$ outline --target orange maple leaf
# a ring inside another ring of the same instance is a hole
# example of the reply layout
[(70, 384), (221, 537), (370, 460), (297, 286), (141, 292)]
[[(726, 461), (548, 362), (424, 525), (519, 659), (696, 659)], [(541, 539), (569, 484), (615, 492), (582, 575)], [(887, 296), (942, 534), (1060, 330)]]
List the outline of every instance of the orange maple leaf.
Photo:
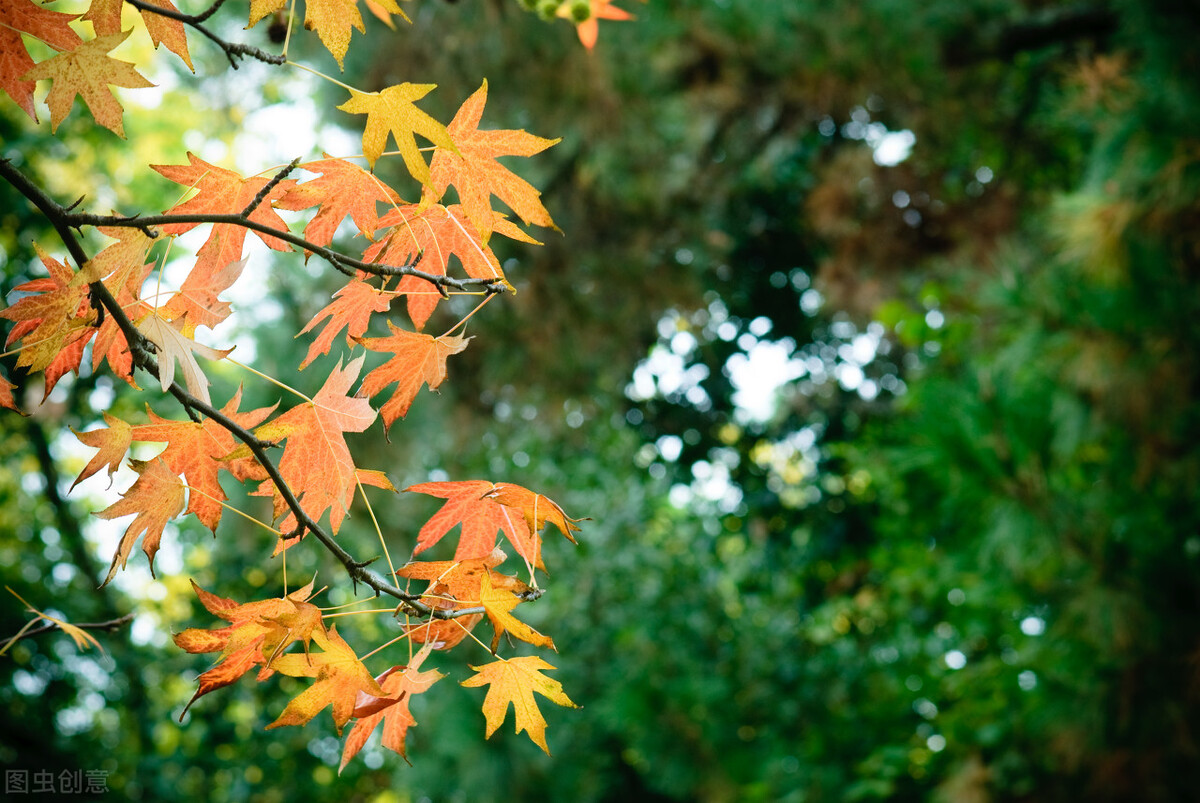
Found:
[[(150, 165), (153, 169), (172, 181), (199, 190), (195, 196), (167, 210), (165, 214), (236, 214), (242, 212), (269, 182), (268, 178), (256, 177), (244, 178), (236, 172), (212, 165), (188, 152), (189, 165)], [(216, 269), (241, 258), (242, 247), (247, 230), (234, 224), (215, 224), (209, 239), (219, 238), (222, 248), (212, 258)], [(272, 208), (272, 204), (288, 192), (296, 182), (291, 179), (280, 181), (249, 214), (249, 219), (263, 225), (282, 231), (288, 231), (287, 225)], [(262, 241), (274, 250), (287, 251), (292, 247), (286, 242), (267, 234), (254, 232)], [(161, 227), (163, 232), (170, 234), (181, 234), (201, 224), (197, 223), (171, 223)]]
[(160, 543), (164, 527), (168, 521), (183, 512), (185, 495), (182, 481), (161, 459), (149, 461), (130, 460), (130, 465), (138, 474), (138, 478), (118, 501), (93, 515), (107, 520), (135, 514), (119, 543), (103, 585), (110, 582), (119, 568), (124, 568), (134, 543), (142, 535), (142, 547), (149, 560), (153, 576), (153, 560)]
[(466, 687), (489, 686), (482, 708), (486, 718), (486, 737), (489, 738), (506, 718), (509, 704), (513, 705), (516, 733), (526, 731), (531, 739), (549, 755), (549, 751), (545, 738), (546, 723), (533, 696), (534, 691), (564, 707), (578, 707), (564, 692), (560, 683), (541, 674), (543, 670), (554, 670), (553, 666), (535, 656), (524, 656), (471, 667), (477, 674), (460, 684)]
[(299, 367), (303, 371), (316, 357), (328, 353), (335, 338), (345, 328), (348, 339), (362, 335), (368, 328), (371, 314), (388, 311), (392, 298), (392, 294), (386, 294), (363, 280), (366, 275), (360, 272), (359, 276), (349, 282), (334, 294), (333, 301), (316, 314), (295, 337), (306, 333), (327, 319), (326, 323), (309, 348), (304, 360)]
[(333, 158), (325, 154), (326, 159), (299, 165), (306, 171), (319, 174), (320, 178), (295, 185), (276, 203), (276, 207), (296, 211), (318, 205), (318, 212), (305, 226), (304, 235), (307, 240), (318, 245), (329, 245), (337, 228), (348, 215), (362, 234), (370, 238), (378, 227), (377, 203), (397, 204), (401, 202), (399, 195), (375, 176), (347, 160)]
[(0, 18), (5, 22), (0, 27), (0, 86), (33, 120), (37, 121), (34, 99), (35, 81), (24, 77), (35, 65), (22, 40), (21, 33), (26, 33), (39, 39), (60, 51), (74, 50), (83, 41), (68, 25), (80, 15), (51, 11), (30, 0), (0, 0)]
[[(365, 250), (364, 260), (395, 266), (410, 265), (419, 257), (421, 270), (437, 275), (448, 275), (449, 257), (456, 256), (467, 275), (472, 278), (505, 281), (499, 260), (466, 217), (461, 206), (430, 206), (408, 205), (390, 211), (380, 219), (380, 227), (391, 227), (390, 234)], [(403, 276), (394, 292), (406, 295), (407, 310), (417, 330), (422, 328), (442, 298), (437, 289), (424, 279), (412, 276)]]
[[(85, 264), (84, 269), (78, 272), (52, 258), (35, 244), (35, 250), (50, 274), (48, 278), (35, 279), (16, 287), (13, 292), (29, 293), (1, 312), (0, 316), (16, 323), (7, 337), (6, 346), (19, 339), (23, 341), (16, 367), (26, 367), (30, 372), (45, 371), (75, 342), (78, 348), (66, 359), (74, 361), (65, 368), (58, 366), (57, 375), (78, 366), (83, 346), (95, 330), (89, 326), (97, 314), (87, 301), (88, 284), (101, 278), (99, 265), (93, 260)], [(48, 376), (46, 394), (53, 386), (53, 380)]]
[(178, 647), (192, 654), (221, 651), (217, 663), (198, 677), (198, 688), (180, 716), (180, 721), (192, 703), (205, 694), (233, 683), (255, 665), (262, 666), (258, 680), (263, 680), (273, 673), (270, 663), (295, 641), (303, 642), (306, 654), (313, 632), (324, 632), (320, 609), (307, 601), (312, 595), (312, 582), (284, 597), (246, 603), (241, 603), (209, 593), (192, 581), (192, 586), (199, 599), (209, 612), (231, 623), (228, 627), (213, 629), (189, 628), (171, 638)]
[(16, 403), (13, 392), (16, 386), (7, 380), (4, 376), (0, 375), (0, 407), (5, 407), (26, 416), (26, 413), (20, 410)]
[(533, 533), (543, 529), (548, 521), (556, 526), (569, 541), (576, 542), (571, 532), (581, 529), (574, 523), (586, 519), (575, 519), (567, 516), (560, 506), (545, 496), (511, 483), (498, 483), (489, 496), (498, 503), (521, 511), (529, 528)]
[(132, 384), (132, 360), (123, 334), (112, 317), (108, 316), (98, 329), (91, 325), (96, 313), (85, 296), (88, 283), (101, 279), (128, 314), (145, 308), (136, 296), (150, 266), (140, 267), (151, 240), (140, 232), (131, 232), (100, 227), (100, 232), (119, 238), (86, 263), (83, 271), (75, 273), (34, 246), (51, 276), (46, 279), (37, 279), (19, 286), (15, 291), (36, 294), (21, 299), (0, 315), (17, 322), (9, 334), (8, 342), (23, 338), (22, 351), (17, 364), (45, 374), (44, 398), (48, 396), (60, 378), (70, 371), (78, 371), (85, 347), (96, 336), (91, 361), (95, 370), (106, 358), (116, 374)]
[(441, 585), (440, 596), (451, 596), (472, 606), (479, 605), (483, 574), (488, 574), (493, 587), (508, 590), (514, 593), (521, 593), (529, 590), (529, 586), (514, 577), (491, 571), (496, 566), (503, 562), (507, 557), (503, 550), (496, 548), (489, 557), (457, 561), (418, 561), (407, 564), (396, 571), (396, 576), (408, 579), (421, 579), (430, 581), (431, 585)]
[(361, 392), (372, 398), (390, 384), (396, 383), (397, 387), (390, 398), (380, 409), (386, 431), (395, 420), (406, 415), (422, 385), (428, 385), (430, 390), (436, 390), (445, 379), (447, 358), (464, 350), (470, 338), (450, 335), (436, 338), (429, 335), (407, 331), (395, 326), (388, 321), (391, 337), (353, 339), (369, 350), (393, 354), (392, 358), (366, 375), (361, 386)]
[[(582, 44), (589, 50), (593, 49), (598, 38), (600, 19), (623, 21), (634, 19), (633, 15), (612, 5), (610, 0), (590, 0), (591, 9), (589, 17), (576, 25), (577, 34)], [(570, 4), (562, 4), (557, 12), (559, 17), (565, 17), (569, 19), (571, 15)]]
[(384, 151), (389, 135), (394, 138), (409, 173), (421, 184), (428, 184), (430, 180), (429, 168), (420, 153), (414, 135), (418, 134), (438, 146), (454, 151), (456, 147), (442, 124), (415, 105), (414, 101), (419, 100), (435, 88), (436, 84), (416, 84), (405, 82), (374, 93), (364, 93), (351, 89), (351, 99), (337, 108), (348, 113), (368, 115), (363, 134), (363, 153), (372, 169)]
[(457, 153), (439, 148), (435, 150), (430, 167), (431, 175), (430, 198), (440, 198), (449, 185), (455, 185), (466, 216), (473, 222), (485, 239), (491, 233), (495, 218), (490, 201), (493, 194), (506, 204), (526, 223), (546, 227), (557, 228), (541, 201), (538, 190), (496, 160), (500, 156), (532, 156), (558, 143), (560, 139), (545, 139), (520, 130), (478, 130), (487, 96), (487, 80), (462, 105), (446, 130), (458, 149)]
[(73, 483), (71, 489), (103, 468), (107, 468), (110, 486), (114, 475), (132, 444), (132, 426), (121, 419), (103, 412), (103, 417), (108, 426), (84, 432), (72, 431), (83, 444), (99, 450), (90, 460)]
[[(219, 470), (226, 470), (237, 475), (256, 474), (261, 479), (261, 472), (244, 471), (243, 467), (222, 459), (236, 448), (237, 443), (231, 433), (211, 419), (198, 423), (190, 421), (177, 421), (161, 418), (148, 409), (151, 424), (130, 427), (129, 438), (141, 442), (166, 442), (166, 448), (157, 456), (175, 473), (184, 477), (190, 487), (196, 489), (197, 493), (189, 493), (187, 512), (195, 514), (202, 523), (215, 533), (222, 511), (221, 502), (227, 498), (218, 482)], [(238, 411), (242, 393), (240, 386), (221, 412), (237, 424), (248, 429), (258, 425), (274, 410), (274, 406), (243, 412)]]
[(407, 667), (393, 666), (376, 679), (387, 698), (394, 698), (395, 702), (369, 714), (358, 712), (369, 710), (369, 706), (377, 705), (377, 698), (360, 699), (354, 715), (359, 718), (348, 734), (339, 767), (339, 773), (360, 750), (379, 725), (383, 725), (381, 741), (382, 746), (400, 754), (407, 762), (406, 739), (408, 728), (418, 725), (409, 708), (412, 696), (425, 692), (445, 675), (436, 670), (418, 671), (432, 649), (428, 644), (414, 655)]
[[(363, 360), (361, 356), (345, 366), (334, 369), (312, 402), (298, 405), (256, 430), (257, 438), (273, 442), (287, 439), (278, 467), (281, 475), (295, 493), (306, 513), (314, 520), (319, 520), (326, 510), (330, 511), (330, 527), (336, 534), (352, 501), (358, 482), (392, 490), (392, 483), (379, 471), (356, 470), (343, 433), (364, 431), (373, 421), (376, 415), (366, 399), (350, 397), (346, 395), (360, 372)], [(286, 508), (274, 484), (267, 481), (254, 493), (274, 496), (276, 517), (282, 514)], [(285, 532), (295, 526), (294, 518), (289, 515), (283, 526)]]
[(529, 530), (519, 511), (497, 503), (488, 496), (497, 486), (488, 480), (425, 483), (407, 487), (406, 491), (423, 493), (447, 500), (443, 507), (429, 519), (419, 532), (417, 544), (413, 551), (414, 556), (436, 545), (453, 527), (461, 524), (461, 532), (454, 557), (455, 561), (488, 557), (496, 546), (497, 531), (503, 532), (516, 551), (528, 564), (541, 568), (540, 551), (537, 543), (538, 537)]
[[(142, 20), (156, 50), (161, 43), (181, 58), (193, 73), (195, 71), (191, 60), (186, 38), (186, 30), (183, 21), (144, 9), (139, 9)], [(87, 13), (81, 18), (92, 23), (96, 36), (104, 36), (120, 32), (122, 12), (124, 4), (124, 0), (92, 0)], [(169, 0), (145, 0), (150, 4), (172, 12), (178, 12), (178, 8)]]
[(130, 31), (95, 38), (39, 64), (21, 76), (22, 81), (49, 79), (54, 81), (46, 102), (51, 112), (51, 123), (53, 132), (70, 111), (76, 96), (82, 96), (96, 121), (121, 137), (125, 137), (122, 118), (123, 108), (108, 88), (109, 85), (131, 88), (143, 88), (155, 85), (137, 72), (133, 64), (106, 55), (126, 39)]
[(315, 683), (289, 702), (284, 711), (266, 729), (289, 725), (304, 725), (326, 707), (332, 706), (333, 718), (339, 734), (352, 715), (360, 692), (380, 699), (388, 696), (350, 647), (338, 633), (334, 625), (326, 634), (319, 630), (312, 630), (312, 639), (324, 652), (305, 655), (291, 654), (280, 656), (270, 663), (272, 669), (294, 677), (316, 677)]
[(197, 254), (197, 261), (179, 288), (158, 311), (159, 316), (171, 321), (180, 323), (182, 334), (186, 337), (193, 337), (198, 326), (214, 328), (231, 315), (231, 303), (219, 299), (219, 295), (230, 287), (238, 280), (247, 263), (247, 258), (220, 264), (220, 254), (226, 250), (223, 244), (223, 235), (216, 235), (207, 240)]

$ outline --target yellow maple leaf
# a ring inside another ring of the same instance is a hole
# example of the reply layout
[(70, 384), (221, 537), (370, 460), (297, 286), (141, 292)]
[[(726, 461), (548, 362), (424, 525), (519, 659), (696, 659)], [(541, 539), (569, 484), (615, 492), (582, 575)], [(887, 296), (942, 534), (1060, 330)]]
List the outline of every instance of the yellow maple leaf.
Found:
[(51, 125), (54, 132), (70, 111), (76, 96), (82, 96), (96, 121), (121, 137), (125, 137), (122, 120), (123, 108), (109, 89), (109, 85), (131, 88), (143, 88), (155, 85), (137, 72), (133, 64), (106, 55), (126, 39), (131, 31), (125, 31), (87, 41), (77, 47), (38, 64), (24, 75), (21, 80), (53, 80), (53, 85), (46, 100), (51, 113)]
[(494, 653), (498, 645), (501, 636), (505, 631), (522, 640), (535, 645), (555, 649), (552, 639), (542, 634), (513, 616), (511, 612), (521, 601), (513, 592), (507, 589), (494, 587), (487, 572), (481, 575), (480, 600), (495, 631), (491, 647)]
[(556, 668), (536, 656), (524, 656), (472, 667), (478, 674), (460, 684), (466, 687), (490, 686), (481, 709), (486, 717), (486, 738), (490, 737), (504, 720), (510, 703), (514, 709), (516, 733), (526, 731), (531, 739), (549, 755), (545, 737), (546, 722), (542, 716), (533, 695), (535, 691), (561, 706), (578, 708), (563, 691), (560, 683), (541, 674), (542, 670), (551, 670)]
[(332, 706), (334, 720), (339, 734), (352, 715), (360, 692), (374, 697), (386, 698), (385, 692), (359, 659), (354, 651), (337, 632), (336, 627), (331, 627), (327, 634), (318, 629), (312, 630), (312, 639), (323, 649), (321, 653), (283, 655), (271, 662), (271, 668), (283, 674), (295, 677), (315, 677), (315, 683), (290, 701), (279, 717), (265, 728), (270, 729), (286, 725), (304, 725), (326, 707)]
[(430, 184), (430, 171), (416, 144), (414, 134), (419, 134), (436, 145), (457, 153), (457, 148), (443, 125), (413, 103), (435, 88), (436, 84), (416, 84), (405, 82), (374, 93), (363, 93), (353, 90), (351, 99), (337, 108), (352, 114), (368, 114), (363, 137), (363, 153), (372, 168), (384, 151), (389, 135), (393, 136), (410, 175), (423, 184)]

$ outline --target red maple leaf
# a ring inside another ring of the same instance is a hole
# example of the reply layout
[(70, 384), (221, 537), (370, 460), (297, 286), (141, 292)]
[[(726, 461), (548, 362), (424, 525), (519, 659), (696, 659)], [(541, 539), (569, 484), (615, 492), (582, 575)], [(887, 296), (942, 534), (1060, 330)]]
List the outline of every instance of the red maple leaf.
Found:
[[(150, 165), (153, 169), (172, 181), (199, 190), (195, 196), (167, 210), (166, 214), (238, 214), (251, 204), (261, 190), (269, 183), (269, 179), (261, 177), (244, 178), (236, 172), (211, 165), (188, 152), (189, 165)], [(295, 180), (283, 180), (274, 186), (248, 216), (251, 221), (282, 231), (288, 231), (287, 225), (272, 208), (273, 204), (295, 185)], [(220, 267), (241, 258), (246, 229), (233, 224), (215, 224), (209, 239), (220, 237), (223, 246), (219, 255), (214, 255), (215, 263)], [(255, 232), (264, 243), (275, 250), (284, 251), (290, 250), (291, 246), (283, 240), (260, 232)], [(161, 227), (166, 234), (183, 234), (201, 223), (172, 223)]]
[(209, 612), (231, 623), (228, 627), (213, 629), (189, 628), (173, 636), (174, 644), (192, 654), (221, 651), (217, 664), (197, 677), (198, 688), (180, 716), (180, 721), (192, 703), (205, 694), (233, 683), (255, 665), (263, 666), (258, 675), (260, 681), (272, 674), (270, 662), (296, 641), (303, 642), (306, 654), (313, 631), (324, 631), (320, 609), (306, 601), (312, 596), (312, 582), (284, 597), (241, 603), (209, 593), (192, 581), (192, 586), (199, 599)]
[(69, 51), (81, 44), (82, 40), (68, 25), (80, 15), (52, 11), (30, 0), (0, 0), (0, 18), (5, 22), (0, 27), (0, 86), (32, 119), (37, 120), (34, 104), (34, 92), (36, 81), (21, 78), (35, 65), (21, 38), (22, 32), (37, 38), (60, 51)]

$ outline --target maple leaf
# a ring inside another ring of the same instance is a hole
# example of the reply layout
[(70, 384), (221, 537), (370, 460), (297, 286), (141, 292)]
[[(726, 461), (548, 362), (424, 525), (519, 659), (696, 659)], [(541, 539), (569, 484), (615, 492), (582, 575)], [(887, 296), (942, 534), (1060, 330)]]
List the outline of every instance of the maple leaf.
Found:
[(184, 488), (180, 478), (169, 469), (163, 461), (157, 459), (150, 461), (129, 460), (130, 465), (138, 474), (138, 478), (119, 500), (105, 509), (93, 515), (108, 520), (132, 514), (136, 515), (122, 536), (102, 586), (110, 582), (119, 568), (124, 568), (133, 546), (139, 536), (143, 536), (142, 547), (149, 560), (153, 576), (153, 560), (160, 543), (164, 527), (168, 521), (181, 513), (184, 508)]
[[(480, 606), (483, 576), (489, 577), (489, 587), (495, 592), (504, 591), (510, 594), (519, 594), (529, 591), (530, 587), (515, 577), (491, 571), (492, 567), (500, 564), (507, 556), (498, 547), (486, 558), (457, 561), (423, 561), (410, 563), (395, 572), (398, 577), (429, 580), (430, 584), (421, 597), (422, 602), (432, 608), (440, 610), (457, 610)], [(482, 618), (481, 614), (469, 614), (450, 620), (435, 619), (416, 625), (407, 625), (405, 631), (414, 642), (433, 644), (435, 649), (448, 649), (459, 643)]]
[(0, 407), (4, 407), (12, 410), (22, 415), (27, 415), (19, 409), (16, 403), (13, 392), (16, 386), (0, 374)]
[(22, 81), (48, 79), (54, 81), (46, 102), (51, 112), (52, 131), (56, 131), (58, 126), (70, 111), (76, 96), (82, 96), (96, 121), (121, 137), (125, 137), (122, 118), (123, 108), (108, 88), (109, 85), (131, 88), (151, 87), (155, 85), (137, 72), (133, 64), (110, 57), (106, 54), (121, 44), (131, 31), (96, 38), (38, 64), (22, 76)]
[(368, 705), (373, 704), (375, 699), (360, 700), (354, 715), (359, 718), (348, 734), (339, 767), (339, 774), (361, 749), (379, 725), (383, 725), (381, 741), (382, 746), (399, 754), (408, 762), (405, 743), (408, 729), (418, 725), (410, 710), (410, 703), (413, 696), (425, 692), (445, 675), (436, 670), (419, 671), (421, 666), (433, 647), (427, 643), (411, 660), (407, 667), (393, 666), (376, 679), (387, 698), (395, 698), (395, 702), (371, 713), (359, 713), (364, 702)]
[[(435, 650), (448, 650), (460, 643), (483, 618), (483, 614), (465, 614), (451, 619), (433, 619), (417, 624), (407, 624), (404, 628), (405, 635), (414, 643), (429, 644)], [(422, 601), (431, 608), (437, 610), (454, 610), (463, 608), (461, 603), (443, 598), (449, 593), (446, 587), (435, 583), (422, 597)]]
[(572, 544), (576, 542), (571, 533), (580, 529), (574, 522), (585, 520), (568, 517), (560, 506), (545, 496), (511, 483), (497, 483), (495, 488), (488, 496), (498, 503), (521, 511), (530, 530), (535, 533), (543, 529), (547, 522), (554, 524)]
[[(348, 397), (346, 394), (360, 372), (363, 360), (361, 356), (342, 368), (339, 363), (310, 403), (298, 405), (255, 431), (258, 438), (269, 441), (287, 440), (278, 466), (279, 472), (295, 493), (306, 513), (314, 520), (319, 520), (326, 510), (330, 510), (330, 527), (336, 534), (352, 501), (358, 482), (392, 490), (393, 486), (381, 472), (356, 470), (343, 433), (364, 431), (373, 421), (376, 415), (366, 399)], [(281, 515), (285, 507), (273, 483), (265, 482), (255, 495), (274, 495), (276, 516)], [(283, 526), (285, 530), (295, 526), (294, 518), (289, 516)]]
[[(181, 58), (194, 74), (194, 70), (186, 39), (186, 30), (182, 21), (162, 14), (157, 14), (147, 9), (139, 9), (142, 20), (156, 50), (161, 43)], [(124, 0), (92, 0), (88, 10), (81, 18), (91, 22), (96, 36), (104, 36), (121, 32), (121, 20)], [(145, 0), (149, 4), (171, 12), (178, 12), (178, 8), (169, 0)]]
[[(254, 201), (260, 191), (266, 187), (271, 179), (259, 177), (244, 178), (234, 171), (214, 166), (188, 152), (189, 165), (150, 165), (154, 170), (172, 181), (199, 190), (195, 196), (167, 210), (165, 214), (239, 214)], [(209, 240), (219, 236), (222, 248), (211, 256), (217, 268), (241, 258), (242, 247), (247, 229), (233, 224), (214, 224)], [(288, 231), (287, 225), (272, 208), (272, 204), (289, 191), (296, 182), (290, 179), (278, 182), (248, 215), (250, 220), (281, 231)], [(287, 242), (267, 234), (254, 232), (264, 243), (274, 250), (287, 251), (292, 248)], [(167, 234), (181, 234), (202, 223), (171, 223), (160, 227)]]
[(71, 489), (103, 468), (108, 469), (110, 487), (115, 473), (119, 468), (132, 443), (132, 426), (121, 419), (104, 412), (102, 417), (109, 427), (84, 432), (72, 431), (83, 444), (99, 450), (90, 460), (73, 483)]
[(265, 728), (270, 729), (287, 725), (304, 725), (326, 707), (332, 706), (333, 718), (339, 734), (352, 715), (359, 693), (381, 698), (388, 697), (379, 684), (333, 626), (326, 634), (313, 629), (312, 638), (324, 652), (306, 655), (290, 654), (277, 657), (270, 666), (275, 670), (294, 677), (316, 677), (315, 683), (290, 701), (279, 717)]
[(427, 384), (430, 390), (436, 390), (446, 377), (446, 359), (451, 355), (459, 353), (465, 349), (470, 338), (455, 336), (433, 337), (429, 335), (407, 331), (395, 326), (388, 321), (391, 337), (353, 339), (369, 350), (390, 353), (394, 357), (365, 375), (360, 391), (372, 398), (390, 384), (397, 383), (397, 388), (380, 410), (386, 431), (395, 420), (405, 416), (421, 387)]
[(495, 631), (490, 650), (495, 653), (502, 634), (507, 632), (519, 639), (535, 645), (555, 649), (552, 639), (540, 633), (525, 623), (515, 618), (511, 612), (521, 601), (511, 590), (493, 587), (490, 575), (484, 572), (480, 577), (481, 583), (479, 598)]
[[(195, 70), (191, 60), (186, 37), (186, 29), (182, 21), (144, 9), (140, 9), (141, 17), (156, 50), (160, 44), (165, 44), (168, 49), (180, 57), (194, 74)], [(179, 10), (170, 0), (145, 0), (149, 4), (173, 12)]]
[(441, 586), (442, 596), (448, 595), (473, 606), (479, 603), (483, 575), (488, 573), (493, 587), (508, 590), (514, 593), (522, 593), (529, 590), (528, 586), (516, 578), (490, 570), (503, 562), (507, 557), (503, 550), (497, 548), (486, 558), (457, 561), (418, 561), (407, 564), (395, 572), (396, 576), (408, 579), (422, 579), (430, 581), (431, 585)]
[(492, 230), (495, 217), (489, 201), (493, 194), (506, 204), (526, 223), (546, 227), (557, 228), (541, 201), (539, 191), (495, 159), (500, 156), (532, 156), (560, 142), (535, 136), (523, 130), (478, 130), (487, 96), (487, 80), (464, 102), (446, 130), (457, 147), (457, 153), (439, 148), (434, 153), (431, 165), (431, 197), (441, 197), (449, 185), (455, 185), (464, 212), (486, 239)]
[[(369, 247), (364, 254), (365, 260), (395, 266), (412, 264), (419, 256), (421, 269), (436, 275), (447, 275), (451, 256), (457, 257), (465, 273), (472, 278), (494, 280), (507, 283), (499, 262), (492, 250), (483, 240), (476, 227), (470, 223), (459, 205), (449, 207), (408, 205), (390, 211), (380, 219), (380, 225), (392, 227), (388, 236)], [(422, 328), (443, 296), (430, 282), (415, 276), (403, 276), (397, 286), (395, 293), (405, 294), (408, 313), (418, 331)]]
[(429, 168), (420, 153), (413, 134), (419, 134), (436, 145), (454, 151), (456, 147), (442, 124), (413, 104), (434, 88), (436, 84), (416, 84), (405, 82), (370, 94), (351, 90), (351, 99), (337, 108), (348, 113), (368, 115), (363, 134), (363, 152), (371, 169), (384, 151), (389, 134), (393, 137), (409, 172), (419, 183), (428, 184), (430, 180)]
[[(148, 409), (151, 424), (130, 427), (128, 435), (131, 440), (142, 442), (165, 442), (167, 446), (158, 456), (172, 471), (186, 479), (188, 485), (198, 492), (189, 494), (187, 512), (192, 513), (215, 534), (222, 513), (221, 502), (227, 498), (218, 481), (219, 470), (226, 470), (238, 476), (247, 474), (224, 457), (235, 449), (237, 442), (229, 431), (210, 418), (202, 422), (168, 420), (158, 416)], [(240, 387), (221, 412), (239, 426), (248, 429), (258, 425), (274, 410), (274, 406), (239, 413), (242, 391)], [(115, 446), (118, 435), (98, 439), (103, 441), (112, 440)], [(98, 453), (93, 462), (101, 457)]]
[[(593, 49), (598, 38), (600, 19), (623, 21), (634, 19), (633, 15), (612, 5), (610, 0), (590, 0), (590, 14), (587, 19), (576, 24), (577, 34), (582, 44), (589, 50)], [(562, 4), (557, 12), (559, 17), (571, 18), (570, 4)]]
[(147, 339), (154, 343), (157, 348), (158, 376), (164, 393), (173, 385), (177, 361), (183, 372), (188, 393), (211, 405), (210, 395), (208, 391), (209, 381), (201, 370), (193, 352), (212, 360), (220, 360), (229, 354), (233, 349), (218, 350), (198, 343), (182, 334), (180, 322), (166, 320), (155, 314), (150, 314), (136, 324)]
[[(133, 377), (132, 356), (124, 333), (114, 317), (107, 316), (96, 331), (92, 354), (92, 371), (98, 371), (101, 363), (107, 361), (113, 373), (125, 380), (134, 388), (138, 387)], [(131, 319), (136, 319), (151, 311), (150, 307), (138, 298), (138, 291), (154, 265), (144, 265), (142, 270), (128, 274), (126, 281), (114, 287), (114, 279), (104, 280), (117, 303)], [(119, 280), (119, 274), (113, 274)]]
[(407, 22), (411, 23), (411, 18), (401, 9), (397, 7), (393, 8), (394, 3), (390, 0), (364, 0), (364, 4), (371, 13), (391, 29), (395, 31), (395, 25), (391, 18), (393, 14), (398, 15)]
[(398, 194), (372, 174), (346, 160), (333, 158), (324, 153), (326, 159), (299, 165), (306, 171), (319, 174), (320, 178), (295, 185), (276, 203), (276, 207), (296, 211), (318, 205), (318, 213), (305, 225), (304, 238), (318, 245), (329, 245), (336, 230), (344, 218), (350, 217), (361, 233), (370, 238), (378, 227), (377, 202), (396, 204), (401, 202)]
[[(6, 342), (7, 346), (19, 339), (23, 341), (16, 365), (27, 368), (29, 372), (44, 371), (76, 340), (89, 336), (88, 325), (95, 317), (95, 311), (87, 302), (88, 284), (101, 278), (94, 260), (89, 262), (78, 272), (50, 257), (35, 243), (35, 249), (50, 275), (46, 278), (35, 279), (14, 288), (14, 292), (30, 293), (0, 312), (0, 317), (15, 322)], [(81, 343), (73, 363), (77, 366), (83, 349)]]
[[(219, 239), (209, 239), (199, 251), (197, 263), (189, 273), (180, 287), (158, 311), (159, 316), (180, 323), (181, 334), (191, 338), (200, 325), (213, 329), (231, 315), (231, 303), (219, 299), (219, 294), (233, 285), (239, 278), (247, 263), (248, 257), (219, 266), (208, 259), (208, 251), (222, 251)], [(209, 243), (215, 244), (210, 250)]]
[(348, 338), (362, 335), (368, 329), (371, 313), (386, 312), (389, 308), (392, 296), (363, 281), (364, 274), (360, 273), (358, 277), (349, 282), (334, 294), (333, 301), (316, 314), (295, 337), (307, 333), (326, 319), (329, 319), (309, 348), (303, 361), (299, 367), (302, 371), (317, 357), (328, 353), (336, 336), (345, 328)]
[(520, 556), (529, 564), (541, 567), (540, 555), (536, 543), (537, 536), (531, 533), (518, 511), (495, 502), (488, 495), (496, 488), (492, 482), (481, 480), (474, 481), (434, 482), (409, 486), (405, 491), (427, 494), (447, 500), (442, 508), (429, 519), (419, 532), (413, 555), (419, 554), (435, 545), (455, 526), (461, 524), (461, 531), (454, 559), (463, 560), (488, 557), (495, 547), (497, 531), (503, 532)]
[(546, 723), (533, 696), (534, 691), (561, 706), (577, 708), (564, 692), (560, 683), (541, 674), (543, 670), (554, 670), (553, 666), (535, 656), (526, 656), (493, 662), (479, 667), (471, 666), (478, 673), (461, 684), (466, 687), (489, 686), (482, 708), (486, 718), (486, 737), (490, 738), (506, 717), (510, 702), (514, 710), (515, 732), (526, 731), (531, 739), (549, 755), (549, 751), (545, 738)]
[(216, 665), (198, 676), (198, 689), (180, 715), (180, 721), (192, 703), (205, 694), (233, 683), (254, 666), (261, 665), (259, 681), (272, 674), (271, 661), (295, 641), (303, 642), (306, 654), (314, 632), (323, 632), (321, 611), (307, 600), (312, 596), (313, 582), (283, 597), (243, 603), (211, 594), (192, 581), (192, 586), (198, 598), (209, 612), (231, 623), (228, 627), (213, 629), (189, 628), (171, 637), (178, 647), (194, 654), (220, 651)]
[(73, 50), (83, 41), (68, 25), (79, 15), (51, 11), (30, 0), (0, 0), (0, 19), (5, 21), (0, 27), (0, 86), (33, 120), (37, 121), (34, 99), (35, 81), (23, 77), (35, 66), (21, 38), (21, 32), (30, 34), (60, 51)]

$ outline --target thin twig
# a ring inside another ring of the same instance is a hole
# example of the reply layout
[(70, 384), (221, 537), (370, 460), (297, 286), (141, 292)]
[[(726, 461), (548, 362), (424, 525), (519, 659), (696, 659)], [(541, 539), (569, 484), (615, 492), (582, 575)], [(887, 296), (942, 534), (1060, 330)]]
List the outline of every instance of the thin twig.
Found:
[[(84, 630), (100, 630), (110, 632), (116, 631), (134, 618), (135, 614), (129, 613), (114, 619), (101, 622), (89, 623), (71, 623), (73, 627)], [(7, 649), (11, 642), (19, 638), (27, 638), (62, 629), (57, 623), (50, 622), (44, 625), (24, 630), (20, 633), (4, 640), (0, 651)]]
[(225, 53), (233, 69), (239, 68), (238, 58), (249, 57), (273, 65), (284, 65), (287, 57), (268, 53), (256, 47), (240, 43), (231, 43), (214, 33), (202, 24), (223, 5), (224, 0), (219, 0), (200, 15), (190, 15), (175, 10), (157, 6), (142, 0), (125, 0), (131, 5), (145, 13), (150, 13), (182, 22), (200, 33), (218, 45)]

